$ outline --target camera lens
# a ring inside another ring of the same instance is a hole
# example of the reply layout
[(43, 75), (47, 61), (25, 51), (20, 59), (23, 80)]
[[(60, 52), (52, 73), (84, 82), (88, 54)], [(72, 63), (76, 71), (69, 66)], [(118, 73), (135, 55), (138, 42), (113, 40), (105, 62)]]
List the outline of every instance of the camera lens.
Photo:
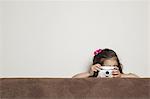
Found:
[(108, 70), (107, 72), (106, 70), (106, 74), (109, 74)]

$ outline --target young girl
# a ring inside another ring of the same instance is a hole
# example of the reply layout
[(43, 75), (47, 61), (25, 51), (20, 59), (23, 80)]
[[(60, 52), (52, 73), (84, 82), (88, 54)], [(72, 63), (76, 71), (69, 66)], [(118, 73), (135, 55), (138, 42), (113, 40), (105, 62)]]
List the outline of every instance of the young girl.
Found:
[(112, 74), (115, 79), (115, 77), (124, 78), (128, 77), (131, 78), (137, 78), (138, 76), (134, 74), (130, 73), (128, 74), (124, 74), (122, 69), (122, 65), (119, 60), (117, 55), (113, 50), (109, 49), (98, 49), (100, 50), (96, 50), (94, 53), (94, 55), (95, 55), (93, 59), (93, 63), (92, 66), (91, 66), (89, 71), (84, 73), (77, 74), (74, 76), (72, 77), (75, 78), (85, 78), (92, 77), (96, 77), (98, 76), (98, 72), (100, 71), (98, 71), (101, 66), (115, 66), (116, 68), (116, 69), (112, 71)]

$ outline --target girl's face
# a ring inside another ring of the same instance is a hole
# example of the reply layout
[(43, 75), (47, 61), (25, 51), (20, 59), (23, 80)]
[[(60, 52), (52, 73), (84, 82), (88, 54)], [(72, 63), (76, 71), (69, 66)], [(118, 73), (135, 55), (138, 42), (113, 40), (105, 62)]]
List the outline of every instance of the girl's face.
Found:
[(113, 58), (112, 58), (104, 60), (103, 65), (104, 66), (118, 66), (118, 64), (115, 57)]

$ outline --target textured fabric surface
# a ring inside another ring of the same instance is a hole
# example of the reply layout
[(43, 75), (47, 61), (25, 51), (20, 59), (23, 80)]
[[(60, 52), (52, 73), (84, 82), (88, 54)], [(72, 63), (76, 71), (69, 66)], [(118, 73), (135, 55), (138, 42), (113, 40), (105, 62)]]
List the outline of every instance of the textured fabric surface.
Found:
[(111, 78), (113, 79), (107, 78), (77, 78), (79, 79), (71, 78), (0, 78), (0, 99), (150, 99), (150, 78)]

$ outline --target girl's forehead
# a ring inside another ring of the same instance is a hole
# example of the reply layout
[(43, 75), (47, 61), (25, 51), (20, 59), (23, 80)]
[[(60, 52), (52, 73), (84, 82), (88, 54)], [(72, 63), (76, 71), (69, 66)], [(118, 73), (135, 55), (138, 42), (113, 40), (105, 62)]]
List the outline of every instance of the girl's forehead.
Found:
[(116, 61), (117, 63), (117, 58), (115, 57), (111, 57), (113, 58), (104, 58), (100, 59), (104, 62), (107, 61)]
[(118, 65), (118, 63), (116, 59), (117, 58), (112, 58), (104, 60), (103, 64), (106, 65)]

